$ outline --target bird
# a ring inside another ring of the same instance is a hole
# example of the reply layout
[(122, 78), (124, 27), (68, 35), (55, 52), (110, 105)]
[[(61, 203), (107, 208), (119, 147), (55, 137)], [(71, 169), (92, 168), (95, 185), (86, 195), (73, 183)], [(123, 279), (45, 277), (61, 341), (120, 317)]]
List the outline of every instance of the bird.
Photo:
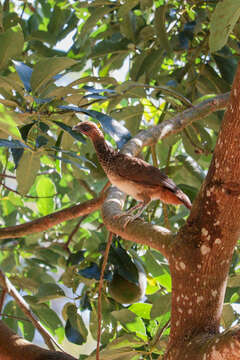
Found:
[(90, 138), (95, 148), (98, 159), (111, 184), (115, 186), (123, 192), (140, 202), (122, 215), (131, 215), (134, 211), (138, 209), (137, 213), (131, 218), (134, 220), (139, 217), (149, 204), (152, 201), (158, 199), (167, 204), (180, 205), (178, 204), (184, 205), (190, 210), (192, 206), (191, 202), (187, 195), (166, 175), (159, 169), (153, 166), (142, 159), (124, 154), (110, 146), (105, 140), (102, 132), (94, 122), (90, 121), (83, 121), (72, 127), (72, 130), (83, 134)]

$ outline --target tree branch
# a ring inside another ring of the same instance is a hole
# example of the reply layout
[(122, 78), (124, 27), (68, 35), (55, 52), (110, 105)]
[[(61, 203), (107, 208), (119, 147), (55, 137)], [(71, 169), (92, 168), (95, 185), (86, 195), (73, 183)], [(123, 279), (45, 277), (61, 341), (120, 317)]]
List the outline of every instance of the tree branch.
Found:
[(147, 245), (160, 251), (166, 256), (168, 252), (167, 250), (169, 246), (172, 242), (173, 238), (172, 232), (163, 227), (158, 226), (147, 223), (140, 219), (135, 220), (134, 222), (130, 223), (124, 229), (124, 225), (128, 216), (118, 216), (122, 214), (122, 208), (124, 203), (125, 195), (119, 190), (115, 187), (110, 187), (107, 193), (107, 198), (102, 207), (102, 212), (103, 220), (109, 231), (110, 231), (121, 236), (125, 239), (138, 243), (142, 244)]
[(164, 121), (158, 125), (146, 130), (140, 132), (125, 145), (122, 152), (131, 156), (136, 156), (141, 150), (145, 146), (150, 146), (156, 143), (160, 140), (166, 137), (180, 132), (189, 125), (193, 122), (200, 120), (206, 117), (212, 113), (212, 112), (225, 109), (228, 103), (229, 99), (229, 93), (225, 93), (204, 101), (199, 104), (192, 107), (178, 114), (172, 118)]
[(6, 326), (3, 321), (0, 321), (0, 348), (1, 360), (62, 360), (75, 360), (77, 359), (65, 353), (61, 352), (48, 350), (44, 349), (25, 340), (19, 336)]
[(72, 206), (66, 209), (61, 210), (34, 220), (27, 223), (9, 227), (0, 228), (0, 239), (20, 237), (26, 235), (30, 234), (44, 231), (62, 222), (80, 217), (80, 216), (87, 215), (99, 209), (104, 201), (105, 195), (103, 194), (98, 198), (92, 199), (80, 204)]

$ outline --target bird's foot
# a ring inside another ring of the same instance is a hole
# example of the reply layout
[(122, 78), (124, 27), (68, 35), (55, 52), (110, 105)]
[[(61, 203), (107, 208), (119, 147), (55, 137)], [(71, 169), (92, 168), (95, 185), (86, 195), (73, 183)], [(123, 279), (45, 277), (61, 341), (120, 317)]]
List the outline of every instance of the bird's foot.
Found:
[[(123, 225), (124, 230), (130, 221), (131, 222), (135, 220), (140, 217), (145, 208), (148, 206), (148, 203), (138, 203), (138, 204), (131, 208), (129, 210), (122, 213), (118, 215), (115, 215), (114, 218), (117, 219), (121, 218), (123, 216), (128, 216), (128, 217), (125, 221)], [(139, 209), (135, 215), (132, 215), (132, 213), (137, 209)]]
[(138, 218), (137, 214), (135, 215), (130, 215), (132, 214), (128, 212), (130, 211), (125, 211), (127, 212), (124, 212), (120, 214), (114, 216), (113, 218), (117, 220), (121, 218), (122, 217), (128, 216), (127, 217), (124, 222), (123, 227), (125, 229), (129, 223), (130, 222), (131, 222)]

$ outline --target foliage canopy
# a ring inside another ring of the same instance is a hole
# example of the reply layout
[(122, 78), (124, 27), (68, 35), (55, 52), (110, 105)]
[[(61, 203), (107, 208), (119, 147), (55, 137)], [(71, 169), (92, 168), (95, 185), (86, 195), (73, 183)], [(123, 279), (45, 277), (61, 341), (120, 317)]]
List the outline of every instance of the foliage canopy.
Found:
[[(240, 13), (240, 2), (235, 0), (211, 1), (115, 0), (76, 1), (39, 0), (32, 3), (25, 2), (3, 1), (1, 5), (0, 30), (0, 176), (1, 183), (0, 224), (4, 227), (22, 224), (75, 204), (86, 201), (99, 194), (106, 182), (106, 177), (99, 165), (92, 144), (82, 136), (72, 131), (72, 126), (80, 120), (89, 118), (100, 123), (109, 142), (118, 149), (142, 129), (147, 129), (206, 99), (230, 90), (239, 55), (240, 28), (238, 20)], [(7, 238), (1, 241), (0, 266), (16, 287), (23, 292), (25, 299), (45, 327), (61, 342), (65, 336), (69, 341), (79, 345), (86, 342), (88, 333), (97, 339), (97, 292), (107, 233), (102, 221), (101, 214), (97, 211), (83, 218), (62, 222), (47, 231), (17, 238)], [(167, 262), (161, 254), (145, 246), (130, 243), (116, 236), (113, 241), (105, 276), (105, 286), (102, 298), (102, 334), (101, 341), (105, 354), (104, 359), (112, 359), (116, 348), (121, 359), (137, 359), (148, 354), (154, 359), (164, 352), (170, 328), (165, 329), (159, 342), (159, 329), (165, 325), (170, 317), (171, 278)], [(209, 167), (223, 113), (219, 111), (191, 124), (180, 133), (168, 136), (153, 147), (144, 150), (142, 156), (148, 161), (160, 166), (193, 201)], [(107, 290), (109, 282), (115, 272), (134, 285), (138, 282), (134, 260), (141, 263), (147, 274), (147, 287), (144, 302), (125, 306), (114, 301)], [(239, 256), (236, 251), (233, 260), (222, 319), (222, 327), (228, 327), (238, 318), (231, 305), (239, 302)], [(12, 299), (7, 300), (2, 310), (5, 322), (29, 341), (33, 340), (35, 329)], [(166, 225), (166, 209), (160, 203), (152, 203), (144, 215), (146, 220), (162, 226)], [(170, 226), (176, 230), (184, 224), (189, 211), (183, 207), (168, 206), (167, 210)], [(68, 296), (60, 317), (52, 306), (52, 299), (64, 298)], [(81, 313), (87, 309), (90, 313), (89, 327), (84, 321)], [(133, 203), (133, 199), (127, 199), (126, 208)], [(58, 49), (61, 40), (66, 49)]]

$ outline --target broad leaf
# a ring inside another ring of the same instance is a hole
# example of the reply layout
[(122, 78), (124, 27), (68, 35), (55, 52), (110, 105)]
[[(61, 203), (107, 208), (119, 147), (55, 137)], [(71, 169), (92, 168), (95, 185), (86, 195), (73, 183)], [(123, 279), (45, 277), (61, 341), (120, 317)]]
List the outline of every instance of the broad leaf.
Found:
[(45, 283), (41, 284), (36, 295), (36, 296), (38, 299), (38, 303), (47, 302), (47, 301), (63, 297), (65, 297), (65, 294), (63, 290), (57, 284), (51, 283)]
[(47, 58), (37, 63), (34, 68), (33, 71), (31, 78), (31, 85), (32, 89), (35, 94), (40, 92), (41, 88), (42, 88), (47, 85), (49, 81), (53, 79), (53, 77), (59, 73), (67, 68), (68, 68), (76, 63), (73, 59), (67, 58), (62, 58), (54, 57), (52, 58)]
[(29, 151), (25, 151), (22, 156), (19, 162), (16, 172), (16, 176), (18, 184), (18, 191), (22, 194), (27, 194), (34, 182), (37, 174), (40, 168), (40, 154)]
[(0, 52), (0, 69), (1, 69), (5, 68), (11, 58), (21, 53), (24, 43), (24, 39), (21, 27), (20, 25), (17, 25), (0, 34), (0, 45), (1, 43)]
[(224, 0), (217, 3), (214, 13), (212, 14), (210, 26), (210, 34), (209, 43), (211, 52), (215, 52), (220, 49), (226, 44), (228, 37), (237, 21), (240, 15), (240, 0)]
[(45, 176), (40, 176), (38, 179), (36, 187), (37, 196), (41, 198), (37, 200), (37, 206), (40, 213), (40, 214), (45, 215), (50, 214), (54, 209), (54, 201), (53, 197), (56, 193), (56, 189), (54, 184), (51, 179)]

